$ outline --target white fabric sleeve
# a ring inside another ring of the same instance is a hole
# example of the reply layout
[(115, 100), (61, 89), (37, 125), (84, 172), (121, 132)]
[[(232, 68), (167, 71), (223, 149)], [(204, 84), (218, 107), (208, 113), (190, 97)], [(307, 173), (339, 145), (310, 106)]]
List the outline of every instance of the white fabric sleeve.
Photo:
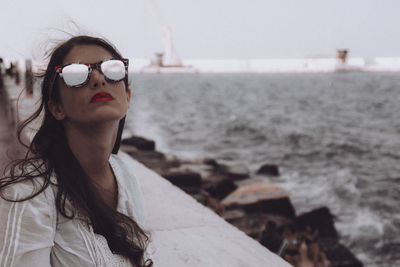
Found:
[[(0, 266), (5, 266), (9, 267), (16, 266), (20, 267), (31, 266), (37, 266), (46, 267), (51, 266), (50, 261), (51, 250), (54, 244), (55, 224), (55, 208), (53, 190), (49, 186), (47, 189), (32, 199), (21, 202), (9, 202), (0, 197)], [(20, 199), (31, 194), (33, 186), (26, 183), (19, 183), (4, 189), (2, 193), (6, 198), (13, 199)]]

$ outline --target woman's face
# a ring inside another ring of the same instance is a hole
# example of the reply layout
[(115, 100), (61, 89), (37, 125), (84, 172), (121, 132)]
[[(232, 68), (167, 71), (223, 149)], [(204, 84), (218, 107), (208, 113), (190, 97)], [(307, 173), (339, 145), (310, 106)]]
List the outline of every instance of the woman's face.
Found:
[[(108, 82), (103, 75), (97, 70), (93, 68), (88, 83), (82, 87), (76, 88), (67, 87), (61, 79), (58, 79), (58, 85), (60, 93), (60, 103), (56, 104), (49, 103), (49, 107), (56, 119), (60, 120), (64, 120), (70, 123), (81, 124), (120, 120), (126, 113), (129, 106), (130, 96), (130, 90), (126, 90), (125, 81), (113, 82)], [(63, 65), (73, 63), (94, 63), (113, 58), (113, 56), (107, 50), (100, 46), (94, 45), (76, 45), (69, 52), (62, 63)], [(109, 96), (100, 100), (96, 96), (108, 94)]]

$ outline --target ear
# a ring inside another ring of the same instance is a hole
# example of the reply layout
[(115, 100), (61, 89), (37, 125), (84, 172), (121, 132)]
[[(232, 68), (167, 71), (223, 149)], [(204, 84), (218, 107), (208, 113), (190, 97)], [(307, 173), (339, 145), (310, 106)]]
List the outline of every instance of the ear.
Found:
[(50, 111), (56, 120), (61, 120), (65, 119), (66, 115), (62, 106), (61, 105), (51, 100), (48, 101), (48, 106)]
[(127, 91), (126, 90), (127, 96), (128, 105), (130, 103), (131, 93), (131, 91), (129, 87)]

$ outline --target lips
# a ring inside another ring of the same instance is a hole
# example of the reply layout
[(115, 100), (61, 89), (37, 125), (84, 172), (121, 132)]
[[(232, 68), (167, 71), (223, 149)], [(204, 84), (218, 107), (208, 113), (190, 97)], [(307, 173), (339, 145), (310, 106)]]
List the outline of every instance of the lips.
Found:
[(108, 93), (104, 92), (100, 92), (100, 93), (95, 94), (92, 98), (90, 102), (93, 103), (100, 102), (104, 102), (113, 100), (113, 97)]

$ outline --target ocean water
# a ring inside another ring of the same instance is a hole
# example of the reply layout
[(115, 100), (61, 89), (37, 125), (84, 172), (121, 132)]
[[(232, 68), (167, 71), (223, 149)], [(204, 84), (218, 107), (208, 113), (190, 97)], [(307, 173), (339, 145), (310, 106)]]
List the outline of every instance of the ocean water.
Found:
[(211, 157), (225, 161), (245, 163), (250, 168), (252, 179), (267, 179), (254, 174), (263, 163), (274, 163), (280, 166), (281, 176), (273, 181), (291, 191), (291, 199), (298, 214), (326, 205), (337, 217), (335, 225), (340, 234), (342, 243), (348, 246), (366, 266), (400, 266), (400, 73), (350, 73), (311, 74), (135, 74), (131, 76), (133, 94), (132, 103), (128, 116), (126, 133), (146, 136), (156, 141), (158, 150), (184, 157)]

